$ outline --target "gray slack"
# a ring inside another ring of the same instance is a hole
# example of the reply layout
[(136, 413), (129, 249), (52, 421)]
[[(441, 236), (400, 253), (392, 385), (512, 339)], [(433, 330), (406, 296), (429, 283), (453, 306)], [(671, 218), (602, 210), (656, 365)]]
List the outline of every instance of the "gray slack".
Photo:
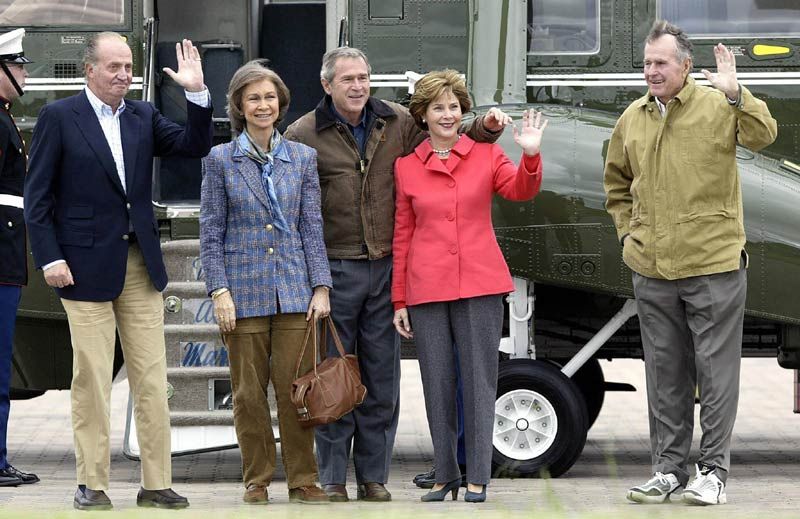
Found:
[(690, 477), (687, 467), (693, 433), (695, 386), (699, 388), (701, 437), (699, 463), (718, 467), (717, 475), (725, 482), (730, 462), (730, 442), (738, 405), (742, 334), (746, 289), (746, 270), (743, 266), (737, 271), (672, 280), (653, 279), (633, 273), (633, 285), (637, 303), (645, 361), (653, 472), (673, 473), (684, 486)]
[(459, 363), (463, 387), (464, 429), (466, 452), (467, 482), (479, 485), (488, 484), (491, 476), (492, 438), (498, 369), (498, 351), (502, 331), (503, 309), (501, 295), (489, 295), (444, 302), (425, 303), (408, 307), (421, 373), (427, 416), (434, 449), (434, 463), (437, 483), (445, 483), (461, 477), (457, 461), (457, 445), (458, 427), (456, 397), (457, 378), (455, 362)]
[[(385, 484), (388, 480), (391, 458), (399, 418), (400, 342), (392, 322), (394, 312), (391, 300), (391, 280), (392, 260), (391, 256), (375, 260), (329, 260), (333, 284), (330, 296), (332, 317), (346, 352), (357, 354), (363, 383), (368, 391), (365, 401), (352, 412), (333, 423), (315, 428), (315, 435), (320, 484), (345, 484), (349, 456), (352, 449), (356, 480), (358, 484), (373, 482)], [(333, 340), (328, 339), (328, 355), (337, 355)]]

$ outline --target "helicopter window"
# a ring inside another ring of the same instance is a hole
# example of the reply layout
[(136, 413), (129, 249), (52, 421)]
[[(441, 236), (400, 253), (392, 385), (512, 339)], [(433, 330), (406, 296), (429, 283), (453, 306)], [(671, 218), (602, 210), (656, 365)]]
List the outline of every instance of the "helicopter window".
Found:
[(0, 0), (0, 26), (29, 27), (50, 27), (61, 26), (112, 27), (124, 25), (125, 20), (125, 7), (129, 0), (85, 0), (78, 2), (71, 0)]
[(600, 0), (530, 0), (528, 4), (528, 15), (527, 19), (528, 35), (528, 52), (532, 54), (596, 54), (600, 49), (599, 35), (600, 30), (599, 7)]
[(800, 3), (795, 0), (694, 0), (690, 2), (683, 0), (659, 0), (659, 11), (660, 17), (678, 25), (694, 38), (745, 37), (800, 37)]

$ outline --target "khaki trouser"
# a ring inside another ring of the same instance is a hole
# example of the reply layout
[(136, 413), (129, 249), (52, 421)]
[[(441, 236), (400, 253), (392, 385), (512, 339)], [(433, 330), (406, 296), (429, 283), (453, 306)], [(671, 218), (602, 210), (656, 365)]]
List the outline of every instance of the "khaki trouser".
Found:
[(109, 446), (110, 413), (109, 409), (115, 342), (115, 328), (119, 331), (130, 386), (134, 400), (134, 412), (138, 440), (141, 450), (142, 486), (150, 491), (171, 487), (170, 428), (166, 386), (166, 367), (162, 296), (154, 287), (147, 272), (139, 246), (131, 245), (129, 251), (124, 289), (116, 300), (105, 302), (92, 302), (61, 299), (68, 317), (73, 349), (73, 377), (71, 389), (72, 415), (78, 484), (96, 490), (108, 490), (110, 461)]
[[(276, 396), (282, 457), (289, 489), (312, 485), (318, 480), (318, 471), (314, 455), (314, 429), (301, 427), (297, 419), (297, 412), (290, 399), (292, 383), (295, 378), (296, 361), (303, 343), (306, 327), (305, 314), (294, 313), (238, 319), (233, 332), (224, 336), (228, 348), (233, 392), (234, 422), (242, 457), (243, 480), (246, 487), (251, 484), (268, 485), (272, 479), (276, 463), (276, 449), (267, 394), (268, 383), (271, 377)], [(308, 345), (300, 370), (300, 376), (312, 369), (313, 349)]]

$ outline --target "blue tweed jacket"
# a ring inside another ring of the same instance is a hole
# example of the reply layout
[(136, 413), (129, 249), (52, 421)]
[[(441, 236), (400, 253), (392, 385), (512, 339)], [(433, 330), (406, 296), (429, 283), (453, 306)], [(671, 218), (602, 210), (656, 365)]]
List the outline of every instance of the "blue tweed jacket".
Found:
[(208, 293), (220, 287), (230, 288), (238, 318), (273, 315), (279, 313), (306, 312), (312, 295), (312, 288), (318, 286), (333, 287), (323, 238), (319, 181), (316, 164), (316, 150), (299, 143), (284, 141), (285, 153), (275, 157), (272, 176), (281, 210), (290, 228), (287, 234), (273, 225), (268, 196), (262, 184), (260, 167), (244, 154), (237, 142), (233, 141), (215, 146), (204, 160), (201, 194), (200, 230), (201, 257)]

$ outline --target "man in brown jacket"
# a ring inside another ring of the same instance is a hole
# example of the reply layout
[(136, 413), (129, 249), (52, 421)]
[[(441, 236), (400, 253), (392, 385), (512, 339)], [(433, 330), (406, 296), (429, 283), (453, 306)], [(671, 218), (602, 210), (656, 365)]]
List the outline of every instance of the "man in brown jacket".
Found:
[[(734, 54), (721, 44), (714, 48), (718, 72), (702, 71), (712, 87), (697, 85), (689, 73), (692, 67), (691, 41), (678, 27), (658, 20), (647, 37), (644, 52), (644, 75), (650, 92), (630, 105), (617, 122), (609, 144), (605, 170), (606, 207), (614, 219), (626, 263), (633, 271), (633, 286), (637, 302), (646, 370), (653, 478), (628, 490), (627, 499), (642, 503), (660, 503), (681, 492), (685, 503), (709, 505), (726, 503), (725, 484), (730, 462), (730, 440), (737, 410), (747, 262), (740, 183), (736, 163), (736, 144), (757, 151), (774, 141), (778, 130), (765, 104), (737, 82)], [(703, 431), (695, 479), (689, 484), (687, 466), (693, 431), (695, 385), (700, 392), (700, 424)]]
[[(368, 392), (364, 403), (336, 422), (316, 429), (316, 438), (320, 480), (332, 501), (347, 501), (346, 476), (349, 455), (352, 447), (359, 499), (370, 501), (390, 501), (391, 495), (384, 486), (387, 481), (399, 412), (400, 342), (392, 324), (393, 310), (390, 293), (394, 220), (394, 161), (410, 152), (427, 137), (405, 108), (370, 96), (370, 67), (366, 56), (358, 49), (342, 47), (327, 52), (323, 58), (321, 80), (326, 95), (316, 108), (291, 125), (284, 134), (287, 139), (301, 142), (316, 149), (322, 196), (324, 234), (334, 287), (331, 293), (331, 313), (346, 351), (358, 353), (363, 382)], [(509, 118), (494, 108), (470, 127), (468, 133), (473, 139), (484, 142), (496, 140)]]

